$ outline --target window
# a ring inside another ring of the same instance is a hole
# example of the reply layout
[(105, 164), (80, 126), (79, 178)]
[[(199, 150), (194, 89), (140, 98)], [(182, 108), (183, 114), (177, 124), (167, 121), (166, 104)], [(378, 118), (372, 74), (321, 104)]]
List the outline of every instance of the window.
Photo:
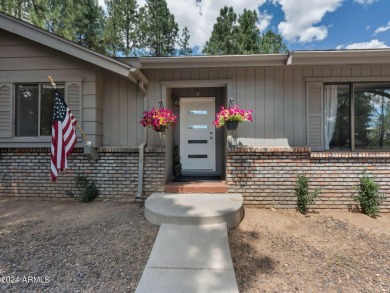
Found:
[(362, 149), (375, 150), (390, 150), (390, 84), (356, 84), (354, 87), (354, 131), (355, 149), (358, 150)]
[(350, 90), (350, 85), (324, 85), (324, 100), (325, 104), (324, 109), (324, 116), (325, 150), (337, 150), (350, 149), (350, 108), (351, 99)]
[[(20, 137), (45, 136), (51, 136), (52, 119), (54, 102), (54, 90), (50, 84), (15, 84), (15, 136)], [(57, 88), (60, 94), (64, 97), (64, 92), (65, 86), (57, 83)]]
[(390, 83), (354, 83), (350, 84), (324, 84), (324, 150), (390, 150)]

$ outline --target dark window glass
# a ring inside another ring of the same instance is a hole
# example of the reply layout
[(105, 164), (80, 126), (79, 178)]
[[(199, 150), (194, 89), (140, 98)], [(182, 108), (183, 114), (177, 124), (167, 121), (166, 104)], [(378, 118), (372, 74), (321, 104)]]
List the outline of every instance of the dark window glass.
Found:
[(324, 101), (325, 105), (324, 110), (325, 144), (325, 150), (347, 150), (351, 148), (350, 135), (350, 102), (351, 98), (350, 91), (350, 84), (342, 84), (338, 85), (324, 85)]
[[(40, 135), (43, 136), (50, 136), (51, 134), (52, 122), (55, 92), (55, 91), (52, 86), (48, 84), (44, 84), (43, 86), (42, 84), (41, 95), (41, 106), (40, 129)], [(63, 98), (64, 96), (64, 88), (62, 87), (57, 86), (59, 93)]]
[(39, 88), (37, 84), (17, 84), (16, 87), (16, 125), (16, 136), (38, 136), (38, 119), (39, 115), (38, 111), (39, 95)]
[(354, 84), (355, 116), (354, 124), (355, 130), (355, 150), (390, 150), (390, 84)]

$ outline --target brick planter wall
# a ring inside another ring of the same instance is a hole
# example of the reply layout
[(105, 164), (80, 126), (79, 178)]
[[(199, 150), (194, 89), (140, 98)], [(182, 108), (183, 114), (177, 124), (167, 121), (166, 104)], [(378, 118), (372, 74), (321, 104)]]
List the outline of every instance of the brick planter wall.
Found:
[(275, 147), (271, 148), (251, 147), (230, 147), (227, 151), (227, 182), (229, 192), (243, 193), (245, 204), (261, 207), (290, 208), (296, 208), (296, 199), (293, 192), (299, 173), (305, 173), (309, 179), (310, 188), (320, 188), (322, 192), (311, 207), (317, 209), (348, 209), (356, 205), (351, 196), (355, 191), (364, 166), (366, 167), (369, 175), (374, 175), (380, 186), (380, 191), (388, 196), (388, 200), (381, 205), (381, 212), (390, 212), (390, 153), (384, 152), (364, 152), (354, 153), (350, 152), (340, 153), (324, 152), (318, 153), (312, 152), (306, 147)]
[[(84, 173), (91, 180), (95, 180), (100, 192), (99, 199), (111, 199), (127, 201), (134, 201), (138, 186), (138, 148), (126, 148), (104, 147), (98, 150), (100, 158), (97, 162), (89, 161), (83, 153), (83, 149), (75, 149), (68, 159), (69, 169), (59, 175), (56, 182), (50, 182), (50, 152), (49, 148), (0, 149), (0, 197), (14, 197), (46, 199), (50, 198), (69, 199), (65, 191), (75, 191), (75, 174)], [(144, 168), (144, 196), (149, 196), (152, 192), (164, 190), (166, 169), (166, 155), (165, 148), (159, 147), (147, 147), (145, 151)]]

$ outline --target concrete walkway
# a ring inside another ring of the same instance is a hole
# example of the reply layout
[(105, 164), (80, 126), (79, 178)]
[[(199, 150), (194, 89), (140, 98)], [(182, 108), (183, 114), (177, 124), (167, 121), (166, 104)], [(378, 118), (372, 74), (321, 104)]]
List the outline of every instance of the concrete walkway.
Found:
[(137, 288), (136, 293), (175, 293), (184, 292), (188, 293), (225, 292), (237, 293), (238, 289), (232, 263), (228, 241), (228, 236), (227, 232), (228, 224), (232, 227), (238, 226), (243, 217), (242, 196), (237, 194), (216, 195), (204, 194), (154, 194), (149, 197), (145, 204), (145, 216), (155, 224), (160, 224), (160, 229), (147, 264)]

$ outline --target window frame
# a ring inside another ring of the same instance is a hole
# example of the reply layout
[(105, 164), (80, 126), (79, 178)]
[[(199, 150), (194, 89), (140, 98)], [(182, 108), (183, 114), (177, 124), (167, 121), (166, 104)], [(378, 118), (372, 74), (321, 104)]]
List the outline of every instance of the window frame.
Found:
[[(25, 139), (29, 140), (35, 138), (39, 140), (42, 138), (46, 139), (47, 138), (51, 139), (51, 135), (41, 135), (41, 113), (42, 93), (42, 89), (44, 85), (50, 85), (50, 83), (46, 82), (17, 82), (13, 83), (13, 104), (14, 104), (12, 113), (13, 117), (13, 123), (12, 138), (15, 139), (21, 139), (22, 141)], [(17, 87), (20, 85), (38, 85), (38, 117), (37, 121), (38, 135), (34, 136), (19, 136), (16, 134), (17, 130), (16, 127), (18, 114), (17, 111), (16, 101), (17, 99)], [(65, 94), (66, 86), (65, 82), (59, 82), (61, 83), (56, 83), (57, 88), (63, 88), (64, 92), (64, 96)]]
[[(388, 83), (390, 89), (390, 81), (386, 80), (376, 80), (374, 81), (372, 80), (368, 81), (361, 80), (357, 81), (323, 81), (323, 96), (325, 92), (325, 85), (350, 85), (350, 142), (351, 140), (350, 150), (335, 150), (323, 151), (326, 152), (382, 152), (390, 152), (390, 149), (386, 150), (372, 150), (368, 149), (366, 150), (362, 149), (356, 150), (355, 143), (355, 97), (354, 93), (356, 84), (369, 84)], [(325, 106), (325, 97), (323, 103)], [(323, 129), (325, 126), (325, 120), (324, 122)], [(325, 133), (323, 138), (325, 141)], [(323, 117), (325, 118), (325, 114)]]

